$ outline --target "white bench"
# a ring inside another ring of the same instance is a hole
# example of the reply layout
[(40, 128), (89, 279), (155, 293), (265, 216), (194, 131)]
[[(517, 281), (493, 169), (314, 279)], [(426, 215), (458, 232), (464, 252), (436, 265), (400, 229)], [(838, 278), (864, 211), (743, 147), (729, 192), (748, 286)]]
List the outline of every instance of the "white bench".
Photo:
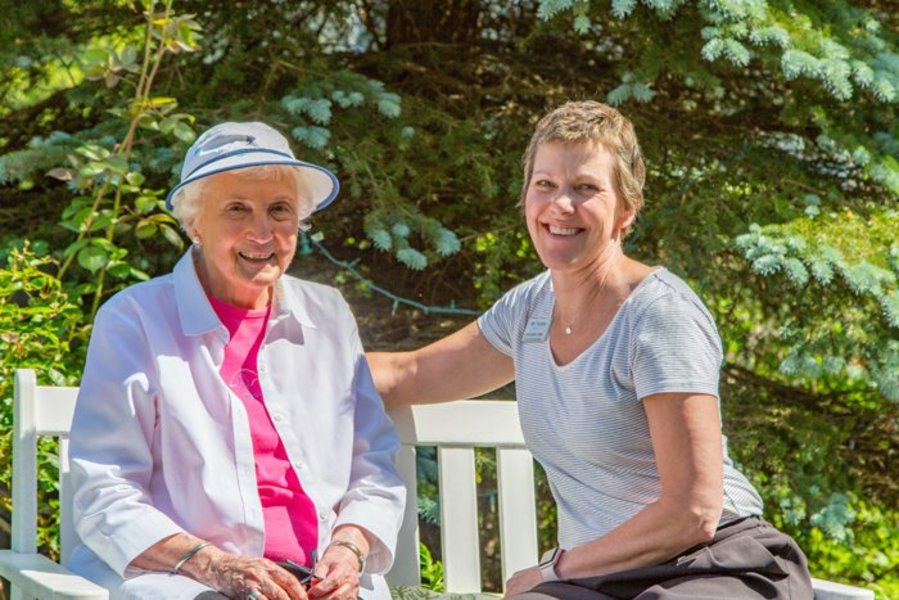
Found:
[[(461, 401), (448, 404), (407, 408), (392, 413), (403, 444), (397, 463), (408, 488), (407, 510), (398, 545), (395, 564), (387, 579), (392, 586), (416, 586), (420, 583), (416, 491), (415, 446), (437, 446), (438, 452), (439, 488), (453, 493), (440, 495), (441, 539), (446, 591), (457, 595), (481, 592), (474, 453), (475, 446), (497, 448), (500, 536), (503, 580), (520, 568), (535, 564), (538, 556), (532, 458), (524, 445), (514, 401)], [(39, 435), (59, 436), (61, 552), (64, 562), (76, 541), (72, 520), (66, 436), (70, 428), (78, 388), (37, 386), (34, 371), (20, 370), (16, 372), (14, 405), (12, 550), (0, 550), (0, 575), (13, 585), (12, 600), (38, 599), (107, 600), (107, 592), (36, 552), (37, 476), (36, 443)], [(872, 591), (815, 579), (815, 600), (874, 600)]]

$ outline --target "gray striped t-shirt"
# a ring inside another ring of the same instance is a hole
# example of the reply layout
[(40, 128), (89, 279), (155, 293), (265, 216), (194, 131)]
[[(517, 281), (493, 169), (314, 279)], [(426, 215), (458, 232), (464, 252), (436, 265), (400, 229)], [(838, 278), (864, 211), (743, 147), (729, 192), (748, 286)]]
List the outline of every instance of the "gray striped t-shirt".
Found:
[[(514, 359), (518, 405), (522, 427), (529, 449), (545, 469), (558, 509), (560, 547), (569, 548), (591, 541), (611, 531), (659, 497), (661, 488), (642, 399), (657, 393), (676, 392), (718, 395), (718, 376), (722, 359), (721, 344), (712, 317), (697, 295), (679, 278), (660, 267), (649, 274), (627, 298), (602, 336), (571, 362), (559, 367), (552, 356), (548, 339), (534, 339), (534, 327), (525, 335), (529, 321), (552, 319), (554, 296), (549, 270), (511, 290), (477, 321), (482, 333), (495, 348)], [(724, 507), (721, 523), (762, 512), (762, 501), (754, 488), (728, 459), (726, 438), (722, 436), (724, 463)]]

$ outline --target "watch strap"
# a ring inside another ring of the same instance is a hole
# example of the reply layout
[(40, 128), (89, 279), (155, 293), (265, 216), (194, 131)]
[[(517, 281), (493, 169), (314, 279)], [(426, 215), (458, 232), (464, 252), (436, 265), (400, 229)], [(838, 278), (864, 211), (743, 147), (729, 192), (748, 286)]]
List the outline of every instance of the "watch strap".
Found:
[(556, 568), (565, 550), (557, 547), (550, 550), (545, 553), (541, 562), (539, 565), (539, 569), (543, 582), (552, 582), (561, 580)]

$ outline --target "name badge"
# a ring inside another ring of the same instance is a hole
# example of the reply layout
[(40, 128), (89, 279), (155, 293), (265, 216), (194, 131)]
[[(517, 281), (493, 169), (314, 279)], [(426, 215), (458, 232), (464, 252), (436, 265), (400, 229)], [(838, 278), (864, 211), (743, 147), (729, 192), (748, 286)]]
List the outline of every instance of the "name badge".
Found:
[(551, 323), (551, 319), (538, 319), (530, 319), (527, 323), (525, 331), (522, 337), (522, 341), (526, 343), (541, 342), (546, 340), (550, 329)]

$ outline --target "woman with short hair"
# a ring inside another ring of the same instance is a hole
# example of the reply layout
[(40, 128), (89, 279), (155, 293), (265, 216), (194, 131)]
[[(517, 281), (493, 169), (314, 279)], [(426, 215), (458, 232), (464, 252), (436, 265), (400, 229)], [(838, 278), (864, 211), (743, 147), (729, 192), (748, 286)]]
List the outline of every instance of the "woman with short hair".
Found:
[(524, 182), (520, 204), (533, 245), (547, 270), (510, 291), (474, 323), (431, 345), (413, 352), (368, 354), (375, 381), (389, 407), (478, 396), (515, 380), (521, 426), (529, 449), (544, 468), (558, 509), (559, 548), (547, 554), (540, 565), (518, 572), (506, 584), (506, 596), (595, 600), (610, 598), (668, 599), (681, 598), (812, 598), (811, 584), (804, 556), (794, 541), (762, 520), (762, 502), (756, 490), (729, 460), (721, 431), (717, 389), (722, 347), (711, 314), (687, 284), (663, 267), (649, 267), (623, 254), (622, 241), (643, 204), (644, 162), (631, 122), (615, 109), (597, 102), (568, 102), (539, 121), (524, 157)]

